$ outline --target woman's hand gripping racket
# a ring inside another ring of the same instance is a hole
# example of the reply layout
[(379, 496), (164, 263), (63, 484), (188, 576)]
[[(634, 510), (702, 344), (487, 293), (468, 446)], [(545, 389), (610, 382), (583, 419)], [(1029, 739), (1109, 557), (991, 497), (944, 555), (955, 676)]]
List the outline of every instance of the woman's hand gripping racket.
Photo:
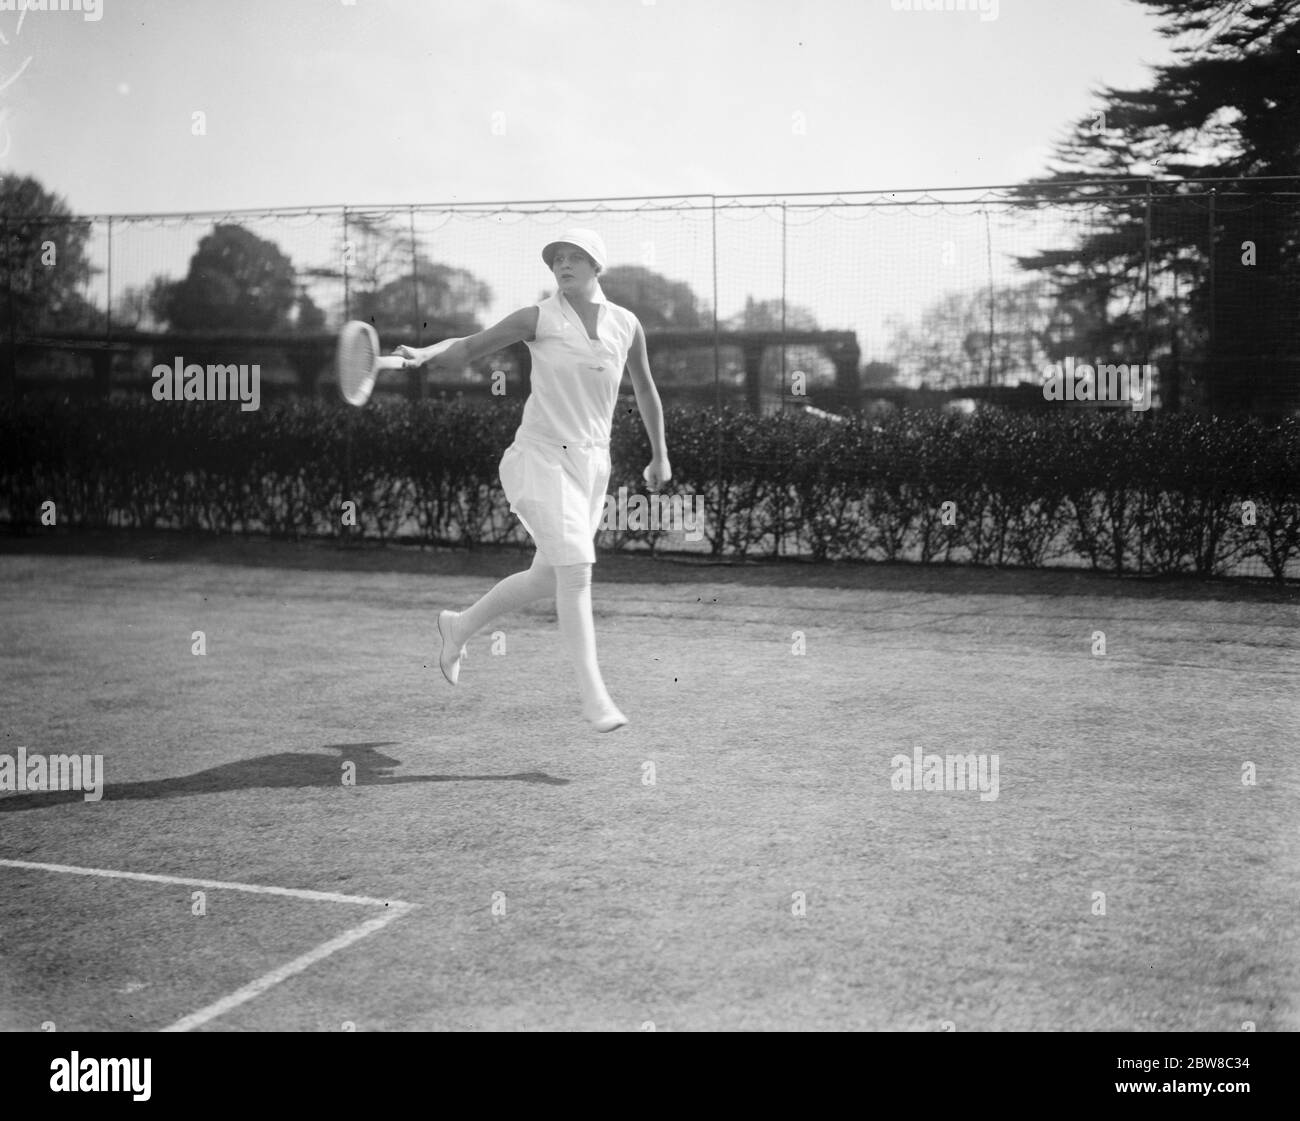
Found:
[(460, 339), (449, 339), (430, 347), (417, 350), (402, 346), (403, 355), (381, 356), (377, 333), (372, 325), (363, 321), (348, 321), (340, 331), (336, 356), (337, 378), (342, 395), (349, 404), (360, 407), (369, 400), (380, 371), (406, 369), (421, 365), (444, 351)]

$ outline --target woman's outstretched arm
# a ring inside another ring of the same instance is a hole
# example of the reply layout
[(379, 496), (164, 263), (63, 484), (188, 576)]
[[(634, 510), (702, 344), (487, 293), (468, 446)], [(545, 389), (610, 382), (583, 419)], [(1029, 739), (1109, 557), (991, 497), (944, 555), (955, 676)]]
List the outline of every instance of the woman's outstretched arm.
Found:
[(435, 353), (438, 345), (423, 348), (400, 345), (393, 351), (397, 356), (407, 359), (409, 364), (416, 366), (428, 364), (457, 370), (481, 358), (513, 344), (534, 337), (538, 318), (538, 307), (530, 306), (512, 313), (491, 327), (475, 334), (455, 341), (451, 346)]

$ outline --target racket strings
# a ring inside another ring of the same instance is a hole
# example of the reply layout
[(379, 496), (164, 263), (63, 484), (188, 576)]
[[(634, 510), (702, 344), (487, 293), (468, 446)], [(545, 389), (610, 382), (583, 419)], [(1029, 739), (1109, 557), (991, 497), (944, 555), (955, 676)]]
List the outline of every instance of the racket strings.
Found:
[(341, 360), (352, 376), (353, 380), (360, 381), (369, 375), (374, 366), (377, 355), (376, 350), (366, 337), (363, 335), (344, 347)]
[(378, 353), (377, 339), (366, 328), (366, 324), (349, 324), (340, 337), (338, 351), (338, 365), (340, 380), (344, 388), (349, 394), (358, 390), (373, 373)]

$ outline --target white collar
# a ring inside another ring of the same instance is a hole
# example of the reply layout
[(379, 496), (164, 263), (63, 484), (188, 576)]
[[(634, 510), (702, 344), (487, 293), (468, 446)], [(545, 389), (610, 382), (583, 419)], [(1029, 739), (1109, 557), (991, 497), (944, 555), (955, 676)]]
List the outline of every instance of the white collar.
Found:
[[(609, 303), (597, 279), (589, 302), (599, 305)], [(572, 304), (562, 292), (557, 291), (556, 296), (563, 297), (564, 303), (573, 308)]]

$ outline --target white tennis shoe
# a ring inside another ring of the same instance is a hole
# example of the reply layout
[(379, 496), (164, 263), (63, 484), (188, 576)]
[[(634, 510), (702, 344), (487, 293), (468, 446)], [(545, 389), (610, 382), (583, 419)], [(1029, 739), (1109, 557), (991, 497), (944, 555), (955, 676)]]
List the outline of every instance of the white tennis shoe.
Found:
[(603, 704), (590, 709), (584, 706), (583, 715), (593, 726), (597, 731), (603, 733), (610, 732), (629, 723), (628, 719), (613, 703), (610, 699), (606, 698)]
[(448, 611), (441, 611), (437, 619), (437, 626), (441, 641), (441, 648), (439, 656), (439, 666), (444, 677), (451, 685), (457, 685), (461, 658), (465, 651), (463, 646), (458, 646), (453, 643), (455, 620), (459, 617), (459, 613)]

